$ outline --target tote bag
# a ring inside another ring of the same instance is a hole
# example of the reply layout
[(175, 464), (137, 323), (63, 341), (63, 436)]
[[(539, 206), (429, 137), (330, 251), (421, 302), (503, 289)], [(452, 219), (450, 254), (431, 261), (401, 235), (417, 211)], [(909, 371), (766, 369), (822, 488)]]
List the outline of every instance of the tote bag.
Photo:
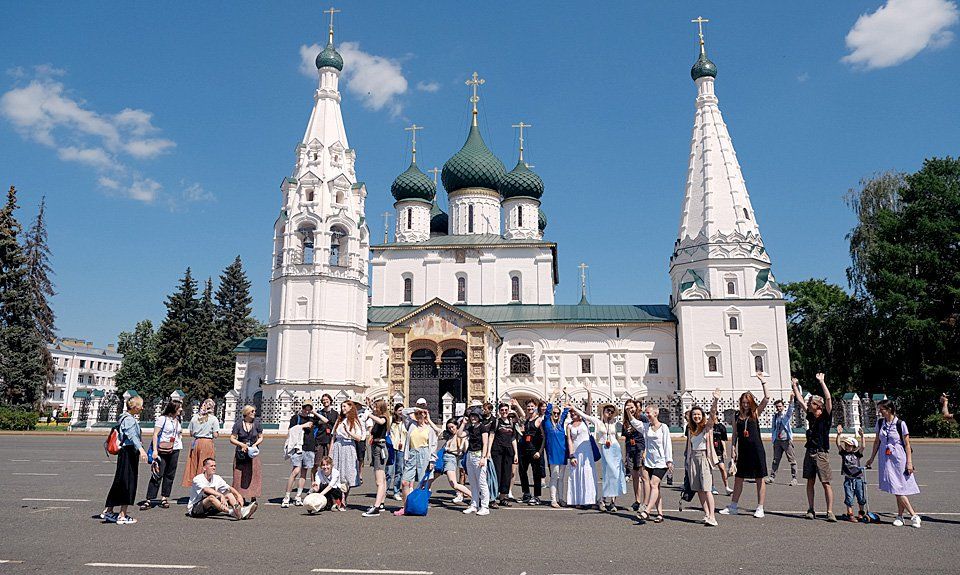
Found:
[(429, 503), (431, 492), (427, 486), (429, 474), (425, 474), (424, 478), (420, 482), (418, 487), (408, 495), (405, 503), (404, 510), (404, 515), (421, 516), (426, 516), (428, 511)]

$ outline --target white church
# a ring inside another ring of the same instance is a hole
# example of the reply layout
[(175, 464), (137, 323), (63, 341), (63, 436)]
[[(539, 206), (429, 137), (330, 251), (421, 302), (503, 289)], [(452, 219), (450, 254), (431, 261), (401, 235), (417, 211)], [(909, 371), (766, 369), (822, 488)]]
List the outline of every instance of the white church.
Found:
[(555, 304), (558, 245), (544, 237), (549, 196), (543, 180), (524, 163), (522, 122), (518, 160), (511, 171), (485, 145), (477, 123), (478, 75), (466, 82), (473, 90), (472, 122), (463, 147), (444, 164), (442, 178), (449, 214), (437, 207), (437, 185), (416, 164), (416, 125), (411, 165), (391, 184), (396, 209), (394, 241), (372, 245), (365, 210), (366, 188), (356, 171), (357, 151), (348, 144), (338, 85), (344, 62), (334, 46), (332, 23), (328, 43), (316, 58), (319, 80), (312, 112), (291, 173), (281, 184), (282, 204), (275, 224), (268, 338), (248, 338), (237, 349), (235, 392), (241, 398), (292, 398), (317, 402), (322, 392), (337, 397), (386, 396), (408, 404), (423, 396), (433, 409), (449, 414), (458, 404), (509, 397), (545, 398), (560, 389), (581, 400), (589, 383), (596, 401), (620, 403), (630, 396), (661, 403), (705, 401), (715, 387), (725, 389), (725, 405), (746, 389), (760, 391), (754, 372), (763, 371), (777, 397), (789, 392), (789, 363), (784, 299), (774, 277), (736, 155), (713, 89), (718, 68), (707, 58), (701, 30), (699, 57), (690, 71), (697, 91), (686, 187), (681, 201), (679, 231), (669, 263), (672, 291), (666, 304), (592, 305), (583, 297), (578, 305)]

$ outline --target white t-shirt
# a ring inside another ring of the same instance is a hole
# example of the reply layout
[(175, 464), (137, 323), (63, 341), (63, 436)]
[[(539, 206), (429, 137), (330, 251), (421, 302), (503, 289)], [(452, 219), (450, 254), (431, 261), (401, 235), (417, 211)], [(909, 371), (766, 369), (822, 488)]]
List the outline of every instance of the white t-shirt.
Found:
[(315, 479), (315, 483), (317, 483), (320, 490), (324, 489), (328, 484), (332, 484), (334, 488), (338, 488), (341, 482), (340, 477), (340, 472), (334, 468), (331, 470), (331, 474), (328, 478), (323, 472), (322, 469), (318, 469)]
[(160, 416), (155, 422), (155, 427), (158, 431), (158, 442), (174, 440), (174, 450), (183, 450), (182, 437), (182, 426), (179, 419), (165, 416)]
[(206, 488), (211, 488), (221, 493), (225, 493), (229, 491), (229, 487), (223, 478), (216, 474), (208, 481), (205, 475), (201, 473), (194, 477), (191, 488), (187, 512), (191, 512), (196, 504), (203, 500), (207, 496), (202, 490)]

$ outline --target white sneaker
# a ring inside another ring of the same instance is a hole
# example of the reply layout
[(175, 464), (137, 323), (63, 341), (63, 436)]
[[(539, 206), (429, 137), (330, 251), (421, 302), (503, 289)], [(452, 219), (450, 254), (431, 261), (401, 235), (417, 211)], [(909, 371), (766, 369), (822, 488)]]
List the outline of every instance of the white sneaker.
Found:
[(726, 495), (729, 496), (733, 493), (734, 490), (731, 488), (727, 486), (725, 486)]
[(241, 510), (241, 519), (245, 520), (250, 518), (258, 508), (258, 502), (252, 502), (245, 506)]
[(795, 477), (790, 481), (789, 485), (792, 486), (796, 486), (798, 485), (798, 481)]
[(490, 512), (488, 508), (482, 508), (475, 514), (478, 516), (486, 516), (490, 514)]
[(738, 515), (738, 505), (735, 504), (731, 504), (719, 511), (720, 514), (727, 515)]
[(904, 522), (902, 516), (896, 516), (896, 517), (892, 524), (896, 527), (904, 526)]
[(285, 497), (282, 501), (280, 506), (282, 507), (280, 508), (288, 508), (290, 505), (290, 499), (289, 497)]
[(766, 484), (770, 484), (774, 482), (774, 477), (772, 476), (766, 476), (768, 477), (764, 478), (764, 483)]
[(452, 502), (458, 504), (463, 502), (464, 500), (463, 494), (459, 493), (457, 493), (457, 495), (453, 498)]
[(295, 497), (294, 502), (295, 506), (303, 506), (303, 502), (301, 496), (296, 496), (296, 499)]
[(762, 506), (758, 506), (755, 511), (753, 515), (756, 518), (763, 518), (764, 516), (764, 511)]
[(463, 514), (471, 514), (477, 512), (476, 508), (472, 506), (470, 506), (462, 511)]
[(911, 526), (915, 528), (920, 528), (921, 524), (921, 517), (917, 514), (918, 515), (914, 515), (911, 519)]
[(393, 497), (395, 501), (402, 501), (402, 496), (400, 493), (396, 493)]
[(718, 521), (714, 518), (706, 518), (704, 522), (706, 526), (710, 526), (714, 527), (718, 526)]

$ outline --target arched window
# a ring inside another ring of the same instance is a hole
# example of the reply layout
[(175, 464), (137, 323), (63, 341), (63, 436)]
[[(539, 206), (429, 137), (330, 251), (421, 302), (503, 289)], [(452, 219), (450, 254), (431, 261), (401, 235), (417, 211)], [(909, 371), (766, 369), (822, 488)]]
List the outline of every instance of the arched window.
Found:
[(763, 356), (758, 354), (754, 356), (754, 367), (756, 372), (765, 372), (764, 365)]
[(406, 227), (408, 230), (412, 228), (412, 208), (407, 208), (406, 213)]
[(710, 355), (708, 358), (708, 371), (712, 373), (718, 372), (718, 358), (714, 355)]
[(731, 281), (728, 281), (726, 285), (728, 295), (735, 295), (736, 293), (736, 286), (735, 282)]
[(510, 357), (510, 373), (514, 375), (523, 375), (531, 373), (531, 360), (529, 356), (525, 354), (519, 353)]
[(466, 302), (466, 294), (467, 287), (466, 282), (466, 278), (460, 275), (457, 279), (457, 302), (463, 303)]
[(302, 255), (300, 263), (307, 264), (314, 264), (314, 253), (315, 243), (314, 228), (306, 225), (297, 229), (297, 233), (300, 239), (302, 248)]
[(342, 190), (338, 190), (336, 194), (336, 203), (339, 204), (343, 204), (344, 202), (344, 193)]
[(309, 202), (313, 202), (314, 200), (314, 191), (311, 189), (306, 191), (306, 201)]
[(474, 233), (474, 207), (472, 204), (468, 206), (468, 233)]
[(346, 231), (336, 225), (335, 227), (331, 228), (330, 239), (329, 265), (332, 266), (346, 267), (348, 260), (347, 242), (348, 238)]
[(412, 303), (412, 296), (413, 282), (412, 278), (408, 277), (403, 279), (403, 298), (404, 303)]
[(523, 206), (521, 205), (517, 207), (517, 216), (518, 228), (522, 228), (523, 226)]
[(730, 331), (738, 331), (739, 329), (739, 324), (737, 316), (730, 316), (729, 319), (729, 327)]
[(517, 302), (521, 301), (521, 292), (520, 277), (515, 275), (511, 277), (511, 301)]

